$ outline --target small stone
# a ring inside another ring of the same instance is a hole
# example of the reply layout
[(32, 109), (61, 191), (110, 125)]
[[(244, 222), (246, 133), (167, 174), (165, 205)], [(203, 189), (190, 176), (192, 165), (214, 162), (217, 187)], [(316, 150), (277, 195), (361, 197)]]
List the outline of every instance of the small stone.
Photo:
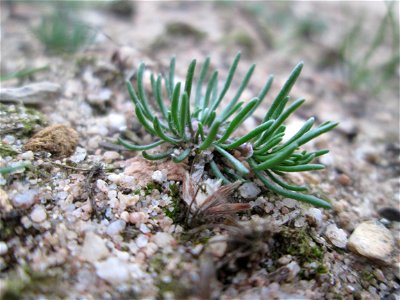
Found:
[(153, 181), (157, 182), (158, 183), (162, 183), (166, 181), (167, 179), (166, 173), (165, 175), (162, 171), (159, 170), (157, 170), (153, 172), (152, 177)]
[(224, 255), (227, 248), (227, 244), (226, 239), (225, 237), (220, 235), (219, 237), (218, 235), (213, 237), (209, 240), (209, 247), (210, 251), (213, 255), (217, 257), (221, 257)]
[(140, 234), (136, 239), (136, 243), (137, 247), (141, 248), (145, 247), (148, 243), (148, 237), (142, 234)]
[(344, 230), (337, 227), (336, 224), (329, 224), (326, 229), (325, 234), (332, 244), (339, 248), (345, 248), (347, 243), (347, 234)]
[(132, 212), (129, 217), (129, 221), (130, 223), (138, 225), (147, 221), (148, 219), (148, 214), (144, 212)]
[(28, 208), (34, 204), (36, 196), (37, 196), (38, 192), (35, 190), (28, 190), (24, 192), (16, 195), (15, 196), (12, 200), (14, 206), (17, 207), (21, 207)]
[(46, 220), (47, 216), (46, 209), (41, 205), (37, 205), (33, 210), (30, 215), (31, 220), (36, 223), (40, 223)]
[(86, 158), (87, 154), (87, 153), (86, 149), (81, 147), (77, 147), (73, 155), (69, 158), (72, 162), (76, 163), (80, 163), (81, 162)]
[(337, 179), (338, 179), (338, 182), (343, 186), (347, 186), (351, 184), (351, 180), (349, 176), (345, 174), (340, 174)]
[(381, 269), (376, 269), (374, 270), (374, 274), (376, 278), (376, 279), (382, 282), (385, 282), (386, 281), (385, 276)]
[(305, 214), (307, 221), (310, 225), (310, 226), (314, 226), (317, 227), (321, 225), (323, 220), (323, 214), (321, 210), (317, 208), (309, 208), (305, 213)]
[(153, 240), (156, 245), (161, 248), (165, 248), (171, 246), (175, 240), (174, 239), (171, 234), (163, 232), (158, 232), (153, 236)]
[(118, 152), (114, 151), (106, 151), (103, 155), (104, 160), (108, 163), (114, 161), (114, 160), (118, 160), (120, 158), (120, 154)]
[(0, 206), (2, 210), (2, 211), (7, 212), (11, 211), (13, 208), (9, 200), (8, 194), (2, 189), (0, 187)]
[(118, 220), (113, 222), (107, 227), (106, 232), (108, 235), (113, 236), (119, 234), (124, 230), (126, 225), (125, 221), (121, 220)]
[(145, 234), (150, 233), (150, 229), (143, 223), (141, 225), (140, 223), (139, 229), (141, 232)]
[(385, 261), (388, 259), (394, 248), (394, 239), (390, 231), (383, 225), (377, 221), (366, 221), (357, 226), (353, 233), (351, 235), (349, 239), (348, 248), (352, 251), (357, 254), (368, 258), (377, 260), (381, 261)]
[(127, 211), (123, 211), (120, 216), (120, 219), (126, 222), (129, 222), (129, 213)]
[(21, 159), (28, 160), (32, 160), (34, 159), (34, 155), (32, 151), (27, 151), (21, 154)]
[(49, 126), (43, 129), (34, 135), (24, 146), (24, 150), (30, 150), (34, 152), (38, 152), (43, 151), (50, 152), (54, 157), (58, 158), (67, 157), (73, 154), (75, 150), (79, 140), (79, 136), (77, 132), (70, 127), (63, 125), (58, 124)]
[(239, 191), (241, 196), (246, 199), (255, 199), (261, 192), (261, 190), (255, 183), (251, 182), (246, 182), (239, 187)]
[(121, 284), (125, 282), (129, 279), (129, 265), (125, 264), (127, 263), (115, 257), (110, 257), (104, 261), (95, 263), (96, 269), (96, 274), (101, 278), (107, 281), (112, 284)]
[(105, 124), (112, 129), (121, 130), (125, 129), (126, 125), (126, 121), (124, 116), (123, 114), (111, 113), (107, 116)]
[(290, 212), (288, 208), (285, 206), (281, 208), (281, 213), (284, 215), (288, 214)]
[(95, 262), (100, 260), (108, 256), (109, 255), (109, 251), (107, 247), (106, 246), (106, 241), (93, 232), (87, 232), (85, 238), (81, 251), (81, 255), (82, 259), (87, 261), (90, 262)]
[(2, 241), (0, 241), (0, 256), (6, 254), (8, 251), (8, 247), (6, 243)]
[(43, 104), (55, 100), (59, 95), (61, 91), (61, 87), (58, 83), (46, 82), (40, 82), (34, 83), (20, 87), (14, 88), (0, 88), (0, 101), (21, 103), (28, 104)]
[(394, 273), (398, 280), (400, 280), (400, 262), (396, 262), (395, 264)]
[(108, 189), (107, 184), (104, 180), (100, 179), (99, 178), (96, 182), (96, 185), (99, 190), (104, 193), (107, 193), (108, 195)]
[(288, 208), (295, 208), (297, 206), (298, 202), (296, 200), (288, 198), (286, 198), (282, 200), (282, 204)]
[(289, 274), (287, 278), (287, 281), (290, 281), (294, 279), (300, 271), (301, 270), (300, 267), (296, 261), (292, 261), (286, 266), (289, 270)]
[(285, 265), (289, 264), (292, 260), (292, 256), (290, 255), (285, 255), (283, 256), (278, 259), (278, 263), (281, 265)]

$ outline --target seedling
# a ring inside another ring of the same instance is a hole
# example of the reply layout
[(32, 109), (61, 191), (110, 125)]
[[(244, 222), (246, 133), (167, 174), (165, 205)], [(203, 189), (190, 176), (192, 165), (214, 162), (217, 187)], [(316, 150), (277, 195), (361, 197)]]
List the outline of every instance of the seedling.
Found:
[[(295, 67), (260, 124), (250, 132), (238, 138), (233, 134), (253, 113), (265, 98), (273, 82), (273, 76), (269, 76), (265, 84), (258, 95), (245, 104), (241, 99), (255, 68), (254, 63), (243, 78), (234, 97), (220, 108), (231, 84), (240, 59), (240, 52), (234, 59), (222, 88), (218, 83), (219, 71), (213, 71), (203, 94), (203, 88), (210, 64), (210, 58), (206, 59), (202, 65), (197, 83), (193, 85), (196, 60), (192, 60), (188, 68), (185, 82), (175, 81), (175, 58), (171, 59), (168, 76), (150, 76), (155, 108), (150, 103), (144, 85), (145, 64), (141, 63), (137, 73), (137, 90), (132, 86), (131, 82), (127, 82), (128, 91), (134, 105), (137, 118), (147, 132), (158, 138), (155, 142), (147, 145), (136, 145), (119, 137), (119, 143), (132, 151), (141, 151), (144, 158), (151, 160), (170, 158), (177, 163), (187, 160), (191, 163), (195, 157), (203, 156), (209, 171), (226, 184), (255, 177), (259, 178), (268, 189), (283, 196), (306, 202), (319, 207), (331, 208), (327, 201), (305, 193), (308, 187), (292, 185), (285, 180), (285, 172), (300, 172), (324, 169), (324, 165), (311, 163), (314, 159), (328, 153), (328, 149), (311, 152), (299, 149), (301, 146), (320, 135), (333, 129), (338, 123), (326, 122), (314, 128), (315, 119), (311, 116), (295, 135), (284, 141), (286, 119), (306, 101), (301, 98), (289, 104), (289, 94), (303, 67), (302, 61)], [(165, 146), (162, 152), (151, 153), (147, 151), (161, 145)]]

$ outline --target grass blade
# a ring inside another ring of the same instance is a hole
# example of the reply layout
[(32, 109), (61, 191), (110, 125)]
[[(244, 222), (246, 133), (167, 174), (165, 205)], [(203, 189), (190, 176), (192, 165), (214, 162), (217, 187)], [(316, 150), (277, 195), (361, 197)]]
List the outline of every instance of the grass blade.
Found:
[(249, 112), (259, 103), (259, 99), (258, 98), (254, 98), (240, 111), (230, 123), (223, 136), (216, 142), (221, 143), (222, 143), (227, 140), (232, 133), (240, 126), (249, 115)]
[(210, 62), (210, 58), (208, 56), (202, 65), (198, 81), (196, 86), (195, 105), (195, 110), (200, 107), (201, 98), (201, 94), (203, 82), (207, 73), (209, 66)]
[(261, 172), (261, 171), (254, 170), (255, 175), (260, 179), (267, 188), (276, 193), (282, 196), (311, 204), (318, 207), (327, 208), (327, 209), (331, 208), (331, 204), (328, 202), (324, 200), (311, 195), (309, 195), (298, 193), (291, 191), (285, 189), (275, 185), (268, 181), (268, 179), (263, 176)]
[(145, 151), (142, 152), (142, 155), (145, 159), (150, 160), (158, 160), (166, 158), (172, 154), (173, 153), (173, 149), (170, 149), (165, 152), (160, 153), (156, 154), (150, 154)]
[(325, 166), (321, 164), (303, 164), (305, 165), (287, 166), (281, 166), (271, 168), (274, 170), (285, 172), (300, 172), (307, 171), (320, 170), (325, 168)]
[(231, 183), (222, 173), (218, 167), (214, 160), (211, 160), (210, 162), (210, 166), (211, 170), (217, 178), (222, 180), (223, 184), (229, 184)]
[(187, 94), (188, 95), (188, 99), (190, 99), (191, 93), (192, 84), (195, 68), (196, 64), (196, 60), (192, 60), (192, 61), (189, 66), (186, 77), (184, 90)]
[(118, 139), (118, 143), (122, 145), (129, 150), (135, 151), (139, 151), (148, 150), (158, 146), (164, 143), (166, 142), (162, 140), (160, 140), (151, 144), (145, 145), (138, 145), (132, 144), (125, 140), (120, 137)]
[(273, 102), (263, 121), (264, 122), (272, 118), (272, 116), (282, 100), (289, 94), (293, 86), (300, 74), (303, 67), (303, 62), (300, 62), (295, 66), (281, 90)]
[(245, 175), (249, 174), (250, 171), (237, 159), (229, 153), (222, 148), (217, 145), (214, 145), (216, 150), (225, 158), (229, 161), (232, 165), (241, 175)]
[(221, 122), (219, 121), (215, 121), (211, 127), (211, 128), (206, 138), (205, 139), (198, 147), (200, 150), (204, 150), (208, 148), (212, 143), (215, 139), (215, 138), (218, 133), (219, 128), (221, 124)]
[(219, 145), (225, 149), (229, 150), (234, 149), (245, 143), (250, 140), (256, 137), (260, 134), (266, 130), (272, 125), (273, 121), (274, 120), (270, 120), (258, 126), (250, 132), (244, 136), (238, 139), (232, 143), (228, 145)]
[(179, 163), (183, 161), (190, 154), (191, 150), (192, 149), (188, 148), (183, 151), (177, 156), (173, 156), (172, 158), (175, 163)]

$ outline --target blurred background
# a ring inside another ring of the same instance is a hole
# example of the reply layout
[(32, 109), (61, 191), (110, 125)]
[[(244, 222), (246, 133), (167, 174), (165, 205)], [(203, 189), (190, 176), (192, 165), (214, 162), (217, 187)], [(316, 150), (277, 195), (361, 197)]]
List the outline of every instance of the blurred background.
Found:
[(388, 88), (396, 88), (399, 77), (399, 25), (398, 21), (399, 5), (398, 1), (346, 2), (335, 1), (331, 2), (235, 1), (186, 1), (178, 2), (157, 1), (153, 2), (116, 0), (102, 1), (41, 1), (3, 0), (1, 4), (1, 47), (2, 53), (1, 76), (31, 67), (33, 57), (40, 59), (43, 55), (70, 54), (88, 50), (103, 51), (108, 47), (128, 46), (163, 60), (183, 52), (189, 57), (202, 57), (206, 55), (223, 59), (231, 58), (239, 49), (244, 57), (253, 62), (268, 62), (268, 70), (278, 71), (281, 65), (291, 65), (303, 59), (308, 66), (318, 70), (319, 74), (326, 74), (339, 83), (354, 90), (377, 94)]
[[(261, 88), (269, 74), (275, 74), (275, 82), (271, 93), (276, 93), (295, 64), (303, 59), (305, 66), (301, 79), (293, 91), (294, 96), (304, 96), (308, 101), (308, 105), (321, 120), (334, 120), (342, 123), (341, 130), (352, 139), (364, 132), (370, 141), (378, 140), (392, 143), (398, 141), (399, 131), (399, 29), (399, 5), (397, 1), (350, 2), (214, 1), (157, 1), (151, 2), (118, 0), (106, 1), (27, 1), (3, 0), (1, 6), (1, 86), (13, 86), (36, 80), (52, 79), (63, 83), (72, 78), (88, 80), (87, 66), (95, 67), (99, 86), (110, 88), (113, 96), (126, 95), (123, 76), (132, 75), (141, 61), (146, 62), (148, 68), (157, 72), (165, 72), (172, 54), (178, 58), (177, 71), (182, 77), (189, 61), (195, 57), (201, 62), (208, 54), (212, 59), (213, 67), (221, 69), (223, 78), (235, 54), (241, 50), (243, 58), (238, 70), (239, 75), (243, 75), (253, 62), (257, 67), (245, 96), (251, 97)], [(117, 108), (116, 102), (109, 101), (102, 113), (108, 113)], [(90, 83), (83, 100), (88, 98)]]

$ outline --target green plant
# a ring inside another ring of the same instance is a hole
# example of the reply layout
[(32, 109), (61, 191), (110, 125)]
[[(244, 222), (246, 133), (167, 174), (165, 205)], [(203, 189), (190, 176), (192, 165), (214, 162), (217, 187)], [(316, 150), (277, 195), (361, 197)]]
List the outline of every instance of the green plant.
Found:
[(57, 53), (72, 53), (76, 52), (93, 41), (95, 36), (95, 31), (83, 22), (72, 17), (65, 13), (60, 12), (56, 12), (48, 16), (44, 16), (39, 26), (33, 30), (37, 37), (45, 46), (47, 50)]
[[(129, 94), (134, 104), (137, 119), (149, 133), (160, 139), (149, 145), (135, 145), (119, 137), (119, 143), (132, 151), (142, 151), (143, 158), (155, 160), (171, 157), (176, 163), (212, 152), (212, 158), (207, 161), (210, 171), (225, 184), (251, 177), (253, 174), (262, 181), (268, 189), (283, 196), (310, 203), (316, 206), (329, 208), (330, 204), (325, 200), (303, 193), (308, 189), (304, 186), (297, 186), (287, 183), (284, 179), (285, 172), (298, 172), (323, 169), (323, 165), (310, 163), (314, 159), (325, 154), (329, 150), (321, 150), (313, 152), (302, 151), (298, 148), (318, 136), (334, 128), (338, 123), (326, 122), (313, 129), (315, 118), (310, 118), (294, 136), (284, 142), (285, 128), (284, 121), (304, 103), (304, 99), (298, 99), (286, 108), (289, 101), (289, 93), (301, 71), (304, 63), (299, 63), (294, 69), (260, 124), (249, 133), (238, 138), (231, 136), (249, 116), (255, 111), (267, 94), (272, 84), (273, 76), (269, 77), (259, 94), (246, 104), (238, 102), (254, 71), (255, 65), (251, 66), (242, 81), (234, 97), (227, 103), (218, 115), (217, 110), (231, 85), (240, 57), (240, 52), (235, 58), (230, 68), (227, 78), (219, 92), (218, 71), (213, 72), (203, 95), (202, 88), (211, 62), (208, 57), (202, 65), (196, 87), (192, 91), (196, 60), (190, 63), (184, 84), (175, 81), (175, 57), (171, 61), (168, 75), (164, 78), (161, 74), (156, 77), (151, 74), (152, 93), (160, 113), (155, 112), (149, 101), (144, 88), (144, 75), (145, 65), (141, 62), (137, 74), (137, 93), (130, 82), (127, 82)], [(151, 154), (146, 151), (164, 144), (168, 145), (165, 151)], [(163, 98), (166, 94), (170, 103), (169, 107)], [(194, 99), (194, 107), (191, 109), (191, 99)], [(210, 156), (204, 155), (205, 160)], [(164, 96), (163, 81), (165, 89)]]

